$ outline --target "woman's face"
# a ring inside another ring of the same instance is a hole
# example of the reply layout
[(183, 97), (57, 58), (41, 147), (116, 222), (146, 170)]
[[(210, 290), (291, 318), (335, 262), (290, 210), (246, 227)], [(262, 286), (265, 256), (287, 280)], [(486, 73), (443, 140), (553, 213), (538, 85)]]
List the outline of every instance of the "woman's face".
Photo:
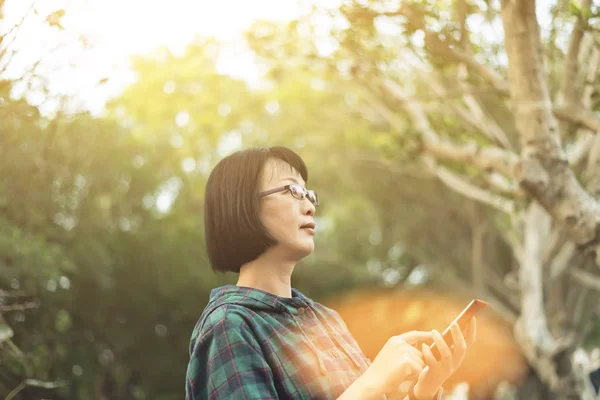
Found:
[[(281, 249), (294, 260), (298, 260), (314, 252), (313, 230), (300, 227), (314, 221), (315, 207), (307, 198), (300, 200), (293, 197), (289, 190), (263, 196), (260, 201), (260, 217), (261, 221), (268, 231), (279, 243), (276, 248)], [(259, 180), (259, 191), (261, 192), (290, 184), (298, 184), (305, 188), (305, 183), (299, 173), (288, 164), (278, 159), (269, 159), (265, 165)]]

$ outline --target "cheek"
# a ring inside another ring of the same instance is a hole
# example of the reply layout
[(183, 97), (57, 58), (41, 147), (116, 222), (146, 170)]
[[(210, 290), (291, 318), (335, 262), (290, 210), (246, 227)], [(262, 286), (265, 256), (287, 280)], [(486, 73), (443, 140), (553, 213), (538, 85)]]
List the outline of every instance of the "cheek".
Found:
[(279, 207), (266, 207), (263, 211), (261, 220), (267, 229), (276, 239), (281, 240), (288, 238), (292, 235), (296, 235), (298, 231), (297, 226), (299, 222), (294, 213), (299, 211), (293, 209), (293, 205), (284, 203), (277, 206)]

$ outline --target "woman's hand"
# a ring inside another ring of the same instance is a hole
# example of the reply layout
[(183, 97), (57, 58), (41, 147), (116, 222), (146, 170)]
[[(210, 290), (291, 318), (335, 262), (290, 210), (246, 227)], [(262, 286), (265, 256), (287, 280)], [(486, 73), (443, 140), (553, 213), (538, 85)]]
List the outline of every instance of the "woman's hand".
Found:
[(415, 378), (423, 369), (425, 365), (421, 351), (413, 346), (416, 342), (431, 340), (432, 336), (431, 332), (411, 331), (400, 335), (391, 337), (386, 343), (361, 378), (365, 380), (366, 384), (371, 387), (380, 394), (391, 392), (397, 389), (401, 382), (411, 377)]
[(467, 349), (474, 343), (476, 336), (476, 320), (472, 317), (467, 329), (466, 338), (462, 333), (457, 323), (453, 322), (450, 327), (454, 343), (453, 349), (450, 349), (440, 333), (434, 330), (432, 334), (435, 343), (440, 353), (440, 361), (436, 360), (429, 346), (422, 344), (422, 354), (427, 365), (421, 372), (418, 377), (418, 381), (414, 388), (414, 394), (416, 398), (425, 400), (432, 399), (439, 390), (442, 385), (458, 368), (462, 363), (466, 354)]

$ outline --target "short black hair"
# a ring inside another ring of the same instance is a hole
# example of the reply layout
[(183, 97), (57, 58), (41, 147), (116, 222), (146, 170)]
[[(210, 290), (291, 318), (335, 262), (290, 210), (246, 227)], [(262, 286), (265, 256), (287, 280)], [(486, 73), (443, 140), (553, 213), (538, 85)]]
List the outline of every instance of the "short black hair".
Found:
[(257, 258), (269, 248), (277, 243), (261, 222), (259, 216), (259, 178), (268, 159), (278, 159), (286, 163), (308, 183), (308, 174), (306, 166), (301, 157), (289, 148), (281, 146), (272, 147), (255, 147), (238, 151), (222, 159), (211, 172), (206, 185), (204, 207), (205, 240), (209, 259), (214, 272), (239, 272), (242, 265)]

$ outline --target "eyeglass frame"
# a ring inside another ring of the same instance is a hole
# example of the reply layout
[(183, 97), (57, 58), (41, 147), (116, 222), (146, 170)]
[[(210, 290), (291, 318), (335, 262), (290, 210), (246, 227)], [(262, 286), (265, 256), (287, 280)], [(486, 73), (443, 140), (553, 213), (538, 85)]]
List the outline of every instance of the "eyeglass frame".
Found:
[[(259, 193), (260, 198), (273, 194), (284, 191), (289, 190), (293, 197), (299, 200), (308, 199), (315, 207), (319, 207), (319, 201), (317, 193), (313, 190), (307, 189), (298, 184), (290, 184), (283, 186), (272, 189)], [(304, 192), (304, 197), (300, 199), (294, 196), (294, 193), (291, 188), (292, 186), (296, 186)], [(310, 193), (312, 193), (315, 199), (315, 203), (311, 202), (307, 195)]]

